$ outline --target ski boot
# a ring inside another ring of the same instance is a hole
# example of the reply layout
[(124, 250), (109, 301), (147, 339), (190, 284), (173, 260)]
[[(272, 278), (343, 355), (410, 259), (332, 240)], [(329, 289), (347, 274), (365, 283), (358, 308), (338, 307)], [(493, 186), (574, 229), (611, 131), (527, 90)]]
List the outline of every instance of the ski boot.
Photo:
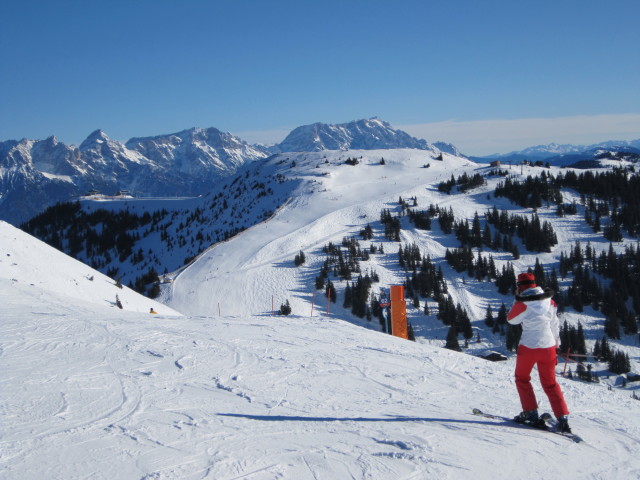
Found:
[(542, 423), (538, 415), (537, 410), (530, 410), (526, 411), (523, 411), (512, 419), (517, 423), (525, 424), (534, 426), (538, 426)]
[(561, 433), (572, 433), (571, 429), (568, 423), (568, 418), (567, 414), (557, 418), (557, 428), (556, 430)]

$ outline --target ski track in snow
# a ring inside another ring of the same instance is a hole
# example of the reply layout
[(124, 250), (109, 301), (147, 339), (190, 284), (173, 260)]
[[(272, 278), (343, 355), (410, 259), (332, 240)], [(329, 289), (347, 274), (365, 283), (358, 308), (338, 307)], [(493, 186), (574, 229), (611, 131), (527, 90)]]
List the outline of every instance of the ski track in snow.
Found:
[(33, 314), (46, 306), (39, 299), (2, 294), (4, 304), (9, 306), (2, 328), (2, 371), (2, 390), (16, 392), (2, 400), (3, 427), (0, 466), (3, 478), (240, 478), (466, 478), (522, 478), (522, 472), (553, 477), (562, 467), (565, 478), (636, 478), (640, 471), (636, 457), (640, 427), (631, 420), (638, 411), (638, 403), (621, 394), (560, 379), (570, 404), (574, 406), (573, 426), (587, 441), (580, 445), (544, 432), (479, 419), (471, 414), (472, 407), (502, 414), (517, 409), (512, 374), (513, 362), (494, 364), (466, 355), (390, 337), (329, 318), (220, 317), (151, 317), (142, 314), (74, 308), (53, 296), (47, 300), (48, 316)]

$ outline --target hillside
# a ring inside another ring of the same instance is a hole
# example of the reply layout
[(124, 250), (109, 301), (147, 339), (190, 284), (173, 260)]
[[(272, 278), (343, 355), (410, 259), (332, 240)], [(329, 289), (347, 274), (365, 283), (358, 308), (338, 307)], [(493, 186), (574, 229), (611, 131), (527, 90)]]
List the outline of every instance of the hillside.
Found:
[(16, 289), (20, 291), (30, 291), (31, 295), (41, 299), (45, 306), (49, 295), (55, 295), (61, 302), (64, 298), (71, 304), (81, 303), (88, 304), (96, 308), (110, 308), (116, 310), (116, 297), (120, 302), (123, 311), (142, 312), (149, 312), (152, 308), (161, 315), (180, 315), (165, 305), (141, 295), (124, 286), (118, 287), (114, 280), (42, 242), (5, 222), (0, 221), (0, 279), (7, 294)]
[[(382, 209), (397, 204), (398, 197), (415, 195), (454, 174), (474, 169), (476, 165), (467, 160), (451, 156), (444, 162), (436, 160), (433, 151), (408, 150), (385, 150), (280, 154), (269, 161), (281, 165), (282, 176), (301, 179), (300, 186), (290, 194), (291, 200), (279, 210), (275, 217), (210, 250), (194, 264), (177, 276), (165, 299), (170, 304), (191, 314), (202, 314), (215, 311), (219, 301), (227, 314), (270, 313), (272, 295), (280, 305), (288, 295), (295, 312), (300, 314), (309, 312), (313, 288), (313, 279), (321, 265), (321, 248), (331, 241), (339, 244), (344, 236), (354, 236), (369, 223), (377, 224)], [(302, 268), (294, 268), (293, 261), (301, 249), (309, 258)], [(381, 279), (381, 286), (397, 282), (392, 271)], [(397, 244), (381, 239), (374, 243), (385, 242), (388, 253), (397, 252)], [(191, 293), (200, 289), (215, 293), (202, 298)], [(351, 158), (356, 158), (360, 164), (354, 166), (344, 163)], [(378, 267), (373, 259), (371, 266)]]
[[(287, 161), (296, 164), (285, 174), (302, 180), (290, 201), (269, 221), (249, 229), (226, 242), (216, 245), (175, 276), (174, 282), (163, 289), (162, 300), (178, 310), (191, 315), (237, 315), (270, 314), (288, 301), (295, 315), (311, 316), (312, 309), (333, 314), (374, 330), (382, 328), (375, 315), (361, 318), (344, 306), (346, 289), (353, 288), (359, 276), (376, 275), (380, 281), (373, 282), (369, 293), (374, 300), (382, 296), (392, 284), (405, 284), (415, 273), (399, 264), (398, 249), (416, 245), (419, 252), (441, 269), (452, 304), (460, 306), (470, 317), (471, 336), (458, 336), (470, 353), (482, 355), (494, 350), (508, 353), (508, 330), (488, 327), (485, 322), (488, 306), (496, 316), (502, 306), (509, 307), (512, 301), (511, 285), (501, 294), (494, 281), (457, 270), (445, 259), (447, 250), (453, 251), (461, 245), (454, 232), (446, 233), (434, 217), (430, 231), (416, 228), (399, 199), (404, 198), (418, 210), (437, 205), (441, 210), (451, 209), (457, 220), (471, 223), (477, 211), (482, 230), (489, 229), (497, 240), (499, 235), (484, 217), (493, 207), (528, 220), (534, 210), (517, 206), (508, 198), (495, 196), (495, 188), (506, 178), (463, 158), (449, 156), (442, 162), (433, 159), (430, 153), (413, 150), (364, 151), (287, 154)], [(491, 258), (498, 273), (509, 267), (518, 273), (540, 265), (548, 278), (558, 271), (560, 258), (567, 255), (578, 241), (598, 255), (609, 250), (622, 254), (635, 240), (610, 241), (585, 223), (585, 209), (577, 208), (575, 214), (558, 216), (556, 204), (548, 203), (535, 210), (538, 217), (552, 228), (555, 244), (542, 248), (527, 247), (525, 241), (512, 234), (518, 257), (502, 247), (473, 249), (474, 260)], [(441, 317), (442, 305), (435, 294), (428, 297), (407, 293), (408, 317), (418, 340), (442, 346), (450, 325)], [(382, 247), (384, 253), (373, 253), (359, 262), (350, 279), (339, 276), (333, 266), (326, 280), (334, 283), (338, 300), (327, 305), (326, 290), (316, 288), (318, 278), (328, 257), (325, 252), (328, 244), (341, 245), (345, 238), (358, 241), (358, 247), (367, 252)], [(566, 307), (561, 319), (574, 328), (583, 327), (589, 352), (604, 334), (605, 312), (587, 306), (580, 311), (568, 305), (575, 274), (568, 273), (556, 281)], [(631, 356), (631, 371), (639, 371), (637, 320), (632, 320), (637, 329), (613, 341), (617, 348)], [(462, 193), (457, 186), (450, 194), (438, 190), (439, 183), (465, 174), (469, 177), (480, 174), (485, 184)], [(399, 241), (389, 239), (380, 220), (382, 209), (388, 209), (400, 221)], [(560, 174), (561, 170), (528, 166), (510, 170), (511, 178), (524, 180), (531, 175)], [(581, 200), (575, 189), (562, 189), (562, 203), (569, 206)], [(372, 229), (372, 238), (365, 241), (360, 234), (369, 225)], [(294, 261), (302, 251), (306, 262), (296, 268)], [(355, 166), (345, 164), (346, 157), (359, 159)], [(269, 160), (277, 163), (279, 156)]]
[(281, 167), (260, 161), (253, 169), (243, 169), (238, 173), (211, 187), (210, 193), (199, 197), (187, 198), (158, 197), (141, 199), (88, 196), (76, 202), (51, 207), (22, 226), (25, 230), (110, 276), (116, 278), (140, 292), (149, 293), (153, 283), (160, 276), (180, 268), (211, 245), (222, 242), (243, 230), (269, 218), (288, 198), (297, 181), (275, 173)]
[[(58, 288), (77, 266), (75, 260), (52, 258), (54, 269), (35, 286), (26, 273), (36, 271), (51, 249), (33, 241), (25, 248), (14, 248), (16, 234), (4, 224), (0, 241), (3, 259), (10, 252), (12, 270), (1, 269), (3, 320), (0, 324), (0, 383), (2, 416), (0, 474), (4, 480), (55, 478), (234, 479), (433, 478), (493, 480), (560, 476), (569, 479), (626, 479), (640, 476), (637, 453), (640, 442), (639, 402), (626, 391), (559, 379), (572, 412), (572, 426), (585, 440), (579, 445), (557, 435), (472, 416), (471, 407), (509, 416), (520, 408), (512, 378), (513, 360), (498, 364), (425, 344), (406, 341), (354, 326), (334, 315), (271, 317), (267, 315), (175, 316), (131, 312), (68, 296)], [(74, 280), (81, 285), (90, 270), (78, 270)], [(544, 395), (540, 395), (542, 409), (549, 409)]]

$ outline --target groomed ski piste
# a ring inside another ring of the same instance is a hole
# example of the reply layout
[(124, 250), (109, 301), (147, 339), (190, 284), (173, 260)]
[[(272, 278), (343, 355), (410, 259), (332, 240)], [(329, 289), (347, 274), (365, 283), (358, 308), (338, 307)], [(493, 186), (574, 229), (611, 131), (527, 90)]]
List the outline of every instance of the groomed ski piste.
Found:
[[(371, 324), (354, 325), (352, 316), (334, 304), (328, 316), (319, 298), (311, 312), (313, 278), (319, 270), (322, 245), (353, 235), (403, 197), (417, 196), (420, 205), (452, 203), (457, 216), (479, 209), (477, 199), (489, 195), (490, 186), (463, 196), (442, 196), (433, 183), (480, 167), (453, 156), (448, 163), (430, 159), (425, 152), (343, 153), (342, 158), (363, 156), (359, 165), (319, 170), (317, 181), (301, 182), (300, 191), (270, 219), (207, 251), (166, 286), (163, 299), (173, 310), (115, 285), (113, 281), (0, 221), (0, 270), (2, 317), (0, 324), (0, 477), (10, 479), (62, 478), (214, 479), (326, 479), (509, 478), (626, 479), (640, 477), (640, 404), (628, 390), (558, 378), (572, 413), (571, 426), (585, 441), (577, 444), (557, 435), (474, 416), (471, 408), (506, 416), (518, 413), (519, 405), (513, 379), (514, 358), (497, 363), (442, 348), (443, 340), (406, 341), (380, 333)], [(481, 323), (487, 301), (504, 301), (491, 285), (459, 280), (447, 271), (451, 294)], [(414, 240), (446, 269), (444, 249), (457, 243), (435, 231), (419, 233), (403, 229), (403, 243)], [(592, 237), (569, 216), (553, 224), (566, 249), (576, 236)], [(401, 272), (382, 257), (372, 264), (384, 285), (402, 283)], [(323, 154), (294, 154), (301, 177), (309, 174), (323, 158)], [(277, 307), (286, 297), (294, 308), (292, 316), (270, 316), (273, 297)], [(418, 329), (432, 333), (440, 327), (409, 312)], [(292, 258), (301, 249), (307, 254), (307, 264), (296, 270)], [(534, 386), (543, 411), (550, 408), (534, 377)], [(535, 255), (522, 255), (516, 267), (528, 267)], [(492, 348), (491, 338), (484, 338), (479, 348)], [(117, 293), (125, 309), (114, 306)]]

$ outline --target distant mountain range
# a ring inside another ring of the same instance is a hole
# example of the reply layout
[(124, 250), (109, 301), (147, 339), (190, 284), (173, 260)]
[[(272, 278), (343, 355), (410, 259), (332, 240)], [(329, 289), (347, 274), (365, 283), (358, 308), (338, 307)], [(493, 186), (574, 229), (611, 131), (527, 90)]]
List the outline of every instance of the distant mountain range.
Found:
[[(0, 218), (17, 225), (29, 219), (49, 206), (61, 201), (67, 201), (93, 190), (109, 195), (125, 189), (135, 196), (196, 196), (210, 192), (212, 187), (247, 163), (278, 153), (336, 150), (415, 149), (464, 157), (453, 144), (441, 142), (432, 143), (413, 137), (378, 118), (369, 118), (336, 125), (318, 123), (297, 127), (280, 143), (269, 147), (252, 145), (233, 135), (214, 128), (192, 128), (177, 133), (148, 137), (133, 138), (124, 143), (111, 139), (101, 130), (94, 131), (79, 147), (66, 145), (53, 137), (42, 140), (0, 141)], [(506, 162), (546, 160), (555, 165), (566, 165), (591, 161), (605, 151), (623, 152), (640, 156), (640, 139), (629, 142), (606, 142), (589, 146), (560, 145), (554, 144), (532, 147), (521, 151), (485, 157), (469, 157), (481, 164), (497, 159)]]
[(482, 157), (470, 157), (475, 161), (484, 163), (495, 160), (499, 160), (503, 162), (519, 162), (523, 160), (536, 161), (541, 160), (557, 166), (567, 166), (578, 162), (591, 160), (607, 152), (636, 154), (640, 154), (640, 139), (629, 141), (607, 141), (591, 145), (582, 145), (560, 144), (553, 143), (546, 145), (540, 145), (534, 146), (518, 151), (514, 151), (504, 154), (494, 154)]
[[(93, 190), (109, 195), (124, 189), (137, 196), (195, 196), (208, 193), (216, 183), (234, 173), (243, 164), (281, 152), (363, 149), (388, 149), (409, 148), (439, 152), (437, 148), (425, 141), (413, 137), (376, 118), (337, 125), (315, 124), (295, 128), (282, 143), (271, 147), (254, 146), (231, 134), (212, 128), (193, 128), (172, 134), (129, 139), (125, 144), (111, 139), (101, 130), (94, 131), (79, 147), (65, 145), (53, 137), (42, 140), (0, 141), (0, 219), (16, 224), (26, 221), (50, 205), (76, 197)], [(441, 143), (442, 150), (449, 152), (458, 152), (453, 145)]]
[(185, 196), (198, 195), (209, 190), (212, 184), (234, 172), (242, 163), (269, 156), (267, 151), (252, 146), (232, 135), (213, 128), (205, 129), (192, 128), (175, 134), (155, 137), (131, 139), (126, 145), (111, 139), (101, 130), (94, 131), (79, 147), (65, 145), (53, 137), (42, 140), (0, 141), (0, 218), (15, 224), (25, 221), (48, 206), (60, 201), (65, 201), (91, 190), (113, 195), (119, 189), (146, 196)]

